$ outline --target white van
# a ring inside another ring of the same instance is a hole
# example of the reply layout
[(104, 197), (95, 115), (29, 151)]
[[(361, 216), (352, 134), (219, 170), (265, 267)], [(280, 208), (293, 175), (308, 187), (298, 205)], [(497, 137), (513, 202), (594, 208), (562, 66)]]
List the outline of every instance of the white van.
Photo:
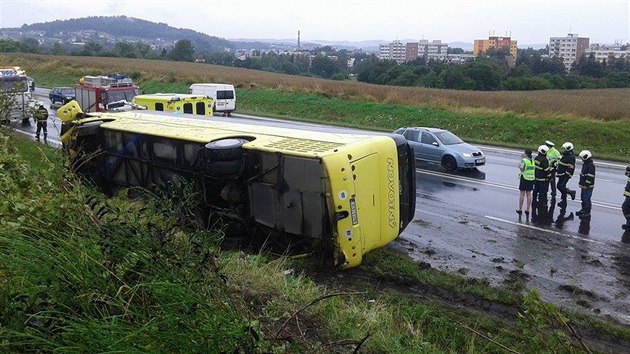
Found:
[(206, 83), (195, 83), (190, 86), (188, 93), (198, 95), (205, 95), (211, 97), (214, 101), (214, 107), (213, 111), (222, 113), (225, 116), (231, 116), (231, 113), (236, 109), (236, 96), (234, 86), (230, 84)]

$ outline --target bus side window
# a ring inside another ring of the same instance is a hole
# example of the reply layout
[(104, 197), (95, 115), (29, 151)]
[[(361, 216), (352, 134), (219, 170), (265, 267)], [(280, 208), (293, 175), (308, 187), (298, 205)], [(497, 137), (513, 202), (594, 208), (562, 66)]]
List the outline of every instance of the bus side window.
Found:
[(185, 167), (191, 167), (194, 165), (198, 152), (203, 148), (200, 146), (198, 146), (194, 144), (185, 144), (183, 145), (184, 159), (184, 163)]
[(177, 162), (177, 149), (174, 143), (167, 140), (161, 140), (153, 143), (153, 154), (157, 159), (167, 163), (175, 165)]
[(193, 112), (192, 103), (185, 103), (183, 106), (183, 113), (192, 114)]
[(157, 103), (155, 103), (155, 110), (158, 111), (164, 111), (164, 107), (163, 103), (159, 102)]
[(124, 155), (135, 158), (139, 157), (138, 154), (138, 142), (140, 138), (140, 136), (136, 134), (123, 134), (124, 148)]
[(110, 147), (110, 152), (117, 153), (121, 153), (123, 148), (123, 145), (122, 134), (117, 132), (113, 132), (106, 131), (105, 135), (106, 145), (108, 147)]

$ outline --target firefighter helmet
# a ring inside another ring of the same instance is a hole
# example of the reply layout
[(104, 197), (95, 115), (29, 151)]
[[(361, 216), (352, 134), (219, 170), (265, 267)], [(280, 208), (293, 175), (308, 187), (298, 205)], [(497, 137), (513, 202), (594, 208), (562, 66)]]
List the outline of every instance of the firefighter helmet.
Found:
[(583, 160), (586, 160), (592, 157), (592, 153), (588, 150), (583, 150), (579, 153), (579, 157)]
[(549, 149), (547, 145), (540, 145), (538, 148), (538, 152), (543, 155), (546, 155)]
[(566, 151), (572, 151), (574, 148), (573, 144), (570, 142), (565, 142), (562, 146), (563, 150)]

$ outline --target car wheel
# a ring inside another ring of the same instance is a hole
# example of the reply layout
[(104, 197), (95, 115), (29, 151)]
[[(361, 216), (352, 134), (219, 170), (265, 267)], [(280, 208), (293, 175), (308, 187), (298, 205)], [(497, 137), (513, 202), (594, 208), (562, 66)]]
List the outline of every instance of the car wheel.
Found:
[(457, 169), (457, 163), (454, 157), (449, 155), (446, 156), (442, 158), (442, 166), (448, 171), (453, 171)]

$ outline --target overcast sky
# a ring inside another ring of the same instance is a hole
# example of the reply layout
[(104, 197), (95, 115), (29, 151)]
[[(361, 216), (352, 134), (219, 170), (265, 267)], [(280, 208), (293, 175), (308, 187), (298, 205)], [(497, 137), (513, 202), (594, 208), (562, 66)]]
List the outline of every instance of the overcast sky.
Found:
[(296, 38), (300, 29), (302, 41), (317, 40), (351, 40), (440, 39), (447, 42), (459, 41), (472, 43), (474, 39), (487, 38), (488, 34), (510, 35), (521, 44), (548, 43), (550, 36), (563, 36), (570, 32), (591, 38), (591, 42), (610, 43), (617, 41), (630, 42), (630, 0), (450, 0), (434, 1), (412, 0), (224, 0), (193, 1), (189, 0), (150, 1), (133, 0), (0, 0), (0, 27), (18, 27), (25, 24), (91, 16), (125, 15), (156, 22), (163, 22), (175, 27), (186, 28), (228, 39), (245, 38), (268, 39)]

